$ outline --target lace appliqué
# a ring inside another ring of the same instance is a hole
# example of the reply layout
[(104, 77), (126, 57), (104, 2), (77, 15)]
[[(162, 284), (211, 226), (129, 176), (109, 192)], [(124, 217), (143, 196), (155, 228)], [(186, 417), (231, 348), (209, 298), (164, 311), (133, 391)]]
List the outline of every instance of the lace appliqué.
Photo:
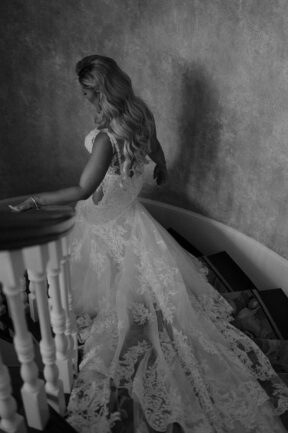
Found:
[(82, 243), (81, 241), (77, 239), (73, 239), (70, 248), (71, 261), (80, 262), (81, 260), (81, 251)]
[(134, 322), (139, 325), (143, 325), (148, 321), (149, 321), (153, 320), (153, 316), (152, 314), (144, 303), (137, 302), (133, 302), (130, 307), (130, 311), (131, 311)]
[(127, 239), (127, 232), (123, 226), (117, 224), (111, 223), (106, 225), (100, 226), (91, 226), (91, 233), (96, 235), (105, 242), (106, 247), (110, 254), (113, 259), (119, 264), (122, 262), (127, 244), (128, 240)]
[(131, 241), (135, 253), (139, 259), (137, 266), (139, 286), (136, 288), (137, 292), (141, 295), (148, 291), (157, 301), (159, 307), (164, 313), (166, 320), (172, 321), (175, 307), (173, 300), (173, 296), (177, 293), (176, 285), (170, 282), (177, 280), (176, 278), (179, 274), (177, 267), (167, 267), (165, 260), (159, 257), (154, 257), (152, 263), (150, 253), (148, 252), (135, 236)]
[(105, 254), (103, 254), (103, 253), (99, 247), (99, 243), (93, 239), (91, 241), (91, 245), (90, 258), (91, 264), (96, 273), (100, 276), (105, 270), (106, 269), (105, 264), (105, 263), (107, 259)]
[[(177, 264), (183, 260), (183, 269), (187, 264), (187, 255), (178, 250), (176, 257), (165, 237), (136, 201), (143, 180), (142, 176), (130, 178), (121, 186), (116, 161), (109, 169), (102, 183), (103, 199), (96, 205), (89, 199), (79, 205), (77, 222), (80, 235), (72, 243), (72, 263), (84, 265), (83, 254), (86, 253), (87, 269), (92, 280), (95, 273), (95, 290), (99, 290), (98, 314), (86, 328), (88, 332), (83, 336), (84, 354), (79, 375), (70, 398), (68, 420), (81, 433), (110, 433), (117, 415), (109, 413), (113, 386), (127, 391), (130, 398), (135, 401), (141, 414), (137, 433), (147, 432), (150, 428), (164, 432), (172, 422), (178, 422), (186, 433), (227, 433), (233, 431), (244, 433), (284, 433), (276, 422), (276, 416), (288, 410), (288, 389), (274, 371), (268, 359), (251, 339), (232, 325), (233, 317), (233, 308), (218, 292), (209, 285), (205, 277), (205, 269), (195, 258), (191, 258), (191, 272), (184, 276)], [(270, 392), (266, 393), (258, 381), (269, 382)], [(102, 283), (108, 274), (107, 284)]]

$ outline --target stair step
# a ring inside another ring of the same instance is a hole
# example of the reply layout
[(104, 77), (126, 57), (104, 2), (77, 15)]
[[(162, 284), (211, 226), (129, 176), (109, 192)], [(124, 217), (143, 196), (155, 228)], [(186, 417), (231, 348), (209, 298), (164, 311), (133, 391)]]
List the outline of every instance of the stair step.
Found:
[(250, 289), (257, 289), (253, 282), (249, 278), (242, 270), (235, 261), (231, 258), (227, 252), (223, 251), (218, 253), (206, 256), (202, 258), (226, 288), (225, 292), (226, 291), (242, 291)]
[[(167, 230), (180, 245), (186, 250), (201, 261), (202, 261), (207, 269), (207, 263), (201, 252), (185, 238), (181, 235), (173, 228), (169, 227)], [(215, 272), (209, 265), (208, 270), (207, 278), (210, 284), (217, 290), (221, 293), (226, 292), (230, 290), (223, 282)]]
[(283, 424), (286, 429), (287, 433), (288, 431), (288, 413), (287, 411), (285, 412), (281, 415), (280, 414), (280, 418)]
[(197, 259), (200, 260), (209, 272), (205, 275), (208, 281), (219, 293), (223, 294), (229, 292), (230, 292), (230, 288), (223, 280), (212, 268), (207, 262), (204, 257), (201, 257)]
[(278, 373), (278, 376), (284, 381), (288, 388), (288, 373)]
[(189, 252), (196, 257), (201, 257), (203, 254), (193, 245), (185, 238), (181, 235), (174, 229), (170, 227), (167, 230), (180, 245)]
[(283, 340), (287, 340), (288, 336), (286, 318), (288, 315), (288, 300), (282, 289), (273, 289), (266, 293), (266, 291), (249, 290), (233, 292), (221, 293), (224, 298), (232, 305), (235, 310), (235, 316), (237, 316), (242, 309), (240, 320), (241, 326), (245, 326), (252, 331), (252, 327), (254, 330), (251, 336), (253, 339), (253, 335), (260, 338), (271, 338)]
[(288, 298), (281, 288), (259, 291), (254, 294), (258, 299), (259, 303), (261, 303), (263, 309), (269, 310), (270, 320), (274, 322), (277, 327), (280, 334), (280, 338), (284, 339), (288, 339), (288, 320), (287, 322), (288, 314)]
[(263, 339), (254, 339), (254, 342), (258, 345), (261, 350), (267, 357), (270, 361), (274, 369), (279, 375), (283, 374), (287, 374), (286, 378), (288, 379), (288, 340)]
[(222, 295), (229, 303), (233, 308), (234, 323), (232, 324), (235, 326), (251, 338), (279, 339), (279, 332), (277, 327), (270, 317), (269, 311), (263, 309), (261, 304), (255, 296), (255, 291), (249, 290), (239, 291), (222, 293)]

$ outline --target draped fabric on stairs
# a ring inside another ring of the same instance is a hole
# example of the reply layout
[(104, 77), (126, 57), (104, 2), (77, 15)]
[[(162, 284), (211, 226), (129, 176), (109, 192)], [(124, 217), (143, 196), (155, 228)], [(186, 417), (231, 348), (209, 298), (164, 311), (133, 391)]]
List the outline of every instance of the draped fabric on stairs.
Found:
[[(232, 306), (234, 319), (232, 324), (250, 337), (268, 357), (278, 375), (288, 384), (288, 323), (286, 319), (288, 311), (288, 299), (280, 288), (263, 292), (259, 290), (228, 254), (224, 251), (205, 257), (185, 239), (180, 236), (175, 230), (169, 229), (170, 234), (187, 250), (202, 261), (208, 269), (208, 280)], [(22, 396), (20, 390), (23, 383), (20, 373), (20, 365), (13, 344), (15, 333), (3, 287), (0, 286), (0, 351), (4, 353), (3, 360), (9, 370), (13, 392), (13, 396), (16, 400), (18, 413), (25, 419), (26, 431), (31, 430), (27, 423), (27, 415), (24, 409)], [(39, 370), (39, 380), (45, 381), (44, 366), (39, 344), (41, 336), (40, 326), (35, 295), (35, 284), (36, 280), (32, 273), (29, 281), (29, 273), (25, 272), (22, 282), (22, 299), (29, 331), (33, 337), (34, 358)], [(115, 390), (113, 405), (122, 410), (122, 421), (116, 422), (113, 432), (132, 432), (133, 426), (132, 420), (133, 410), (129, 397), (124, 391)], [(63, 412), (48, 400), (49, 408), (48, 420), (40, 430), (48, 432), (76, 432), (65, 420), (65, 408)], [(82, 345), (87, 338), (89, 327), (89, 316), (78, 318), (77, 326), (78, 352), (77, 365), (81, 362)], [(68, 402), (70, 393), (67, 384), (64, 394), (64, 408)], [(288, 418), (284, 414), (281, 419), (288, 431)], [(180, 427), (175, 424), (172, 432), (176, 433), (181, 432)], [(53, 338), (57, 337), (57, 329), (52, 330)]]

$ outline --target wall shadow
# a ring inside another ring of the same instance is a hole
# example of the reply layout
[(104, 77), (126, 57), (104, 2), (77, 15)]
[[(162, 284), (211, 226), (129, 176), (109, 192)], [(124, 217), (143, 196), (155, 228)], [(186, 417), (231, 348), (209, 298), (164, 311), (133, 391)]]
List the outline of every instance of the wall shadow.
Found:
[[(149, 194), (151, 198), (159, 199), (200, 213), (209, 217), (209, 206), (203, 206), (199, 198), (205, 191), (206, 184), (211, 182), (211, 172), (213, 168), (213, 191), (217, 192), (221, 171), (221, 163), (218, 159), (218, 151), (222, 125), (221, 121), (222, 111), (219, 102), (218, 91), (212, 79), (201, 64), (180, 64), (175, 61), (174, 72), (174, 77), (180, 77), (180, 110), (177, 115), (177, 151), (172, 163), (169, 168), (169, 183), (160, 191), (155, 186)], [(196, 191), (194, 200), (191, 196), (192, 190)]]

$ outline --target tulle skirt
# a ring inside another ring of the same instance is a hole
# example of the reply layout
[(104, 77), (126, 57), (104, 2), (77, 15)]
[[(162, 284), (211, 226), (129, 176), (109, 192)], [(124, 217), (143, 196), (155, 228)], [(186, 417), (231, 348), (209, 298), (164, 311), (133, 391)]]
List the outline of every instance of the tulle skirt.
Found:
[(132, 431), (136, 433), (159, 432), (171, 432), (177, 423), (185, 433), (282, 433), (287, 432), (278, 416), (288, 410), (288, 389), (274, 371), (269, 361), (254, 342), (231, 324), (232, 306), (207, 282), (205, 269), (197, 259), (181, 248), (163, 227), (155, 221), (145, 208), (136, 200), (114, 218), (103, 223), (92, 200), (88, 200), (77, 207), (77, 221), (72, 234), (71, 252), (72, 258), (72, 281), (74, 304), (79, 326), (85, 322), (84, 354), (70, 399), (68, 420), (76, 430), (82, 433), (102, 433), (111, 432), (120, 415), (123, 422), (133, 417)]

